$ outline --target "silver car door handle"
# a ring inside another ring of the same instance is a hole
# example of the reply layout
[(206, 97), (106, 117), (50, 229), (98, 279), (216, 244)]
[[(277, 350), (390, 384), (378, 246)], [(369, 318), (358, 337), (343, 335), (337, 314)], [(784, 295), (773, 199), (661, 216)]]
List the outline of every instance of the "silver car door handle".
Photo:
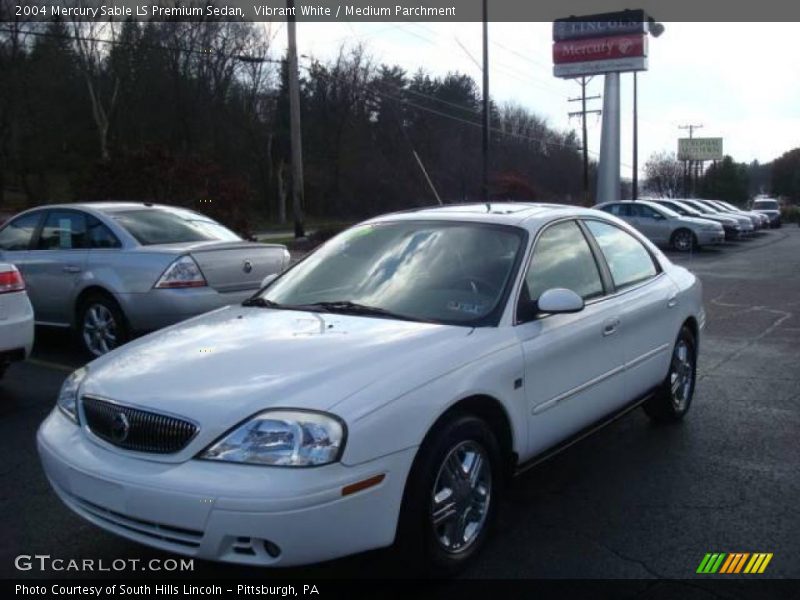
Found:
[(606, 321), (604, 324), (602, 332), (603, 336), (608, 336), (613, 334), (617, 331), (620, 321), (617, 317)]
[(677, 295), (674, 295), (669, 298), (667, 305), (668, 308), (672, 308), (678, 305), (679, 303), (679, 299), (678, 301)]
[(63, 267), (63, 271), (67, 273), (77, 273), (81, 272), (81, 268), (77, 266), (68, 265)]

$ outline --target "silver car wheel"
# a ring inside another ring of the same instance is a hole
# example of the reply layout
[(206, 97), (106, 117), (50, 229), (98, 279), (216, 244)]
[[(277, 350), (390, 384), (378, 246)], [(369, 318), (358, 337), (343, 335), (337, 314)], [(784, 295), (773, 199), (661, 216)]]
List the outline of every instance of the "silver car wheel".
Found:
[(691, 250), (694, 244), (693, 237), (692, 233), (688, 231), (680, 231), (675, 234), (674, 241), (674, 245), (677, 250), (685, 252)]
[(491, 464), (485, 450), (475, 441), (463, 441), (450, 450), (439, 469), (433, 488), (431, 500), (430, 517), (436, 540), (445, 551), (452, 553), (461, 553), (468, 549), (478, 538), (485, 525), (489, 510), (492, 483)]
[(82, 335), (86, 348), (95, 356), (102, 356), (117, 347), (118, 331), (118, 326), (113, 314), (105, 305), (98, 303), (88, 305), (86, 309), (83, 321)]
[(681, 338), (676, 345), (673, 355), (670, 373), (670, 385), (672, 402), (676, 411), (680, 412), (684, 410), (688, 404), (690, 397), (694, 375), (693, 360), (691, 354), (691, 348), (685, 340)]

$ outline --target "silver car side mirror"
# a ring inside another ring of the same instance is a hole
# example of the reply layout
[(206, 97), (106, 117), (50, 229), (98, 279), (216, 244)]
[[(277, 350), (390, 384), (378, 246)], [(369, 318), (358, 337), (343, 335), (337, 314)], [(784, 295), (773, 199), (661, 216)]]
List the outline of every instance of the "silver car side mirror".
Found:
[(261, 288), (263, 288), (270, 284), (273, 280), (274, 281), (278, 276), (277, 272), (272, 274), (268, 275), (262, 280), (261, 284)]
[(585, 306), (583, 299), (573, 291), (565, 288), (551, 288), (542, 293), (537, 302), (537, 307), (539, 312), (548, 313), (571, 313), (580, 312)]

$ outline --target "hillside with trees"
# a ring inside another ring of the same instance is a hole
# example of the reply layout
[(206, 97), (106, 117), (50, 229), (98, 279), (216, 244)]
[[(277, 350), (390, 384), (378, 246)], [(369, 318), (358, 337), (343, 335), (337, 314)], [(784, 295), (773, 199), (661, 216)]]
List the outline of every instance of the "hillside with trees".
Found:
[[(194, 206), (244, 230), (254, 217), (275, 222), (286, 219), (290, 183), (287, 72), (281, 53), (264, 24), (207, 21), (152, 23), (4, 23), (0, 29), (0, 209), (60, 201), (104, 199), (139, 199)], [(481, 94), (475, 81), (463, 73), (408, 72), (396, 65), (377, 64), (363, 46), (347, 46), (331, 59), (300, 59), (306, 214), (345, 220), (437, 202), (418, 164), (422, 163), (445, 203), (481, 199)], [(578, 202), (582, 195), (580, 143), (573, 132), (557, 131), (525, 107), (492, 103), (491, 180), (493, 197)]]

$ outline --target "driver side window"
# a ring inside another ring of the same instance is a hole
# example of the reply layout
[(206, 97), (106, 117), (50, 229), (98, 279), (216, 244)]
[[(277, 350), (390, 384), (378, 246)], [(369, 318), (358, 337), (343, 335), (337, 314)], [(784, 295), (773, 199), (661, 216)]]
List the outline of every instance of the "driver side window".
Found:
[(601, 276), (589, 245), (577, 223), (570, 221), (550, 226), (542, 233), (537, 241), (525, 279), (520, 299), (519, 316), (520, 320), (529, 320), (532, 316), (531, 312), (532, 302), (538, 299), (543, 292), (552, 288), (565, 288), (573, 291), (586, 300), (602, 296), (604, 292)]

